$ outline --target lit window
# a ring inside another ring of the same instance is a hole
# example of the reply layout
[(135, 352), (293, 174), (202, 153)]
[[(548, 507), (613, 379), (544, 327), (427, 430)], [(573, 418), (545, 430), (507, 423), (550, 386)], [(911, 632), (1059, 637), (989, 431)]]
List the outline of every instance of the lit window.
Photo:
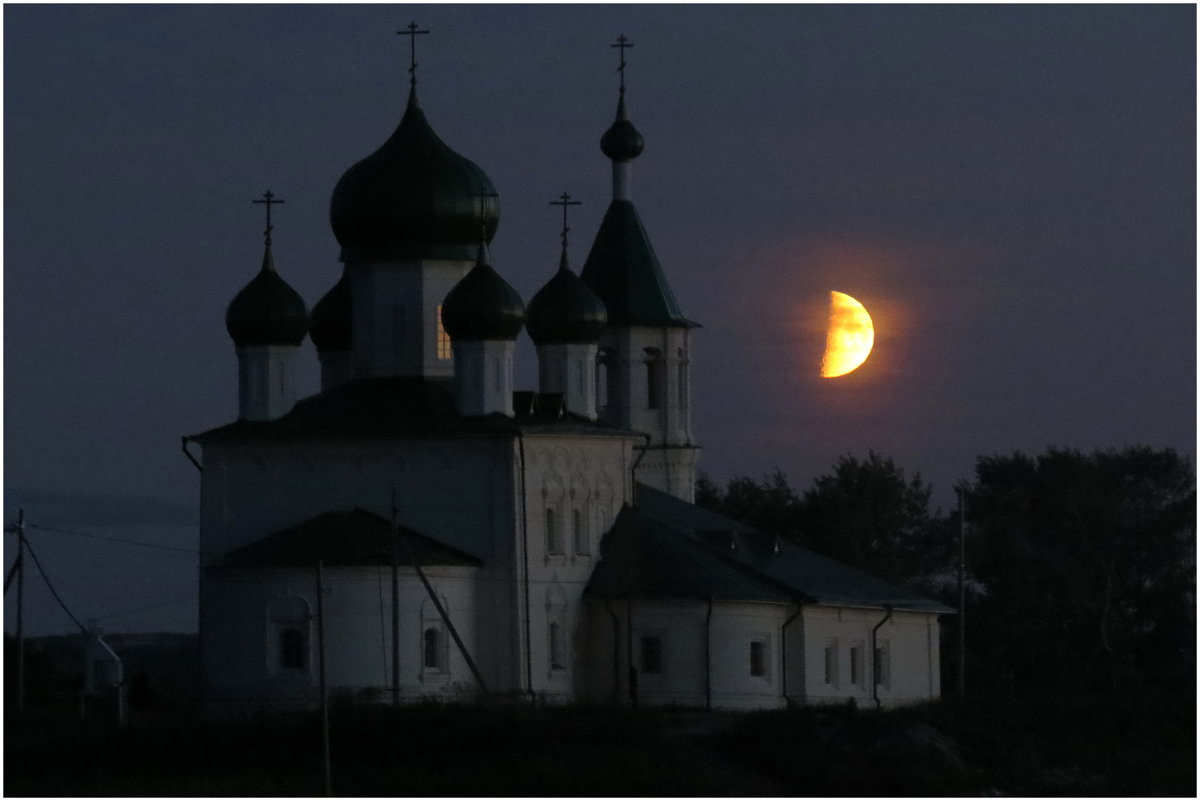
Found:
[(305, 639), (304, 634), (299, 628), (285, 628), (280, 633), (280, 667), (284, 669), (297, 669), (301, 670), (305, 668)]
[(444, 360), (452, 358), (451, 340), (444, 328), (442, 320), (442, 305), (437, 305), (437, 328), (436, 332), (437, 350), (437, 358)]
[(576, 508), (573, 512), (573, 523), (574, 551), (576, 555), (585, 555), (589, 553), (589, 538), (585, 518), (581, 509)]
[(767, 673), (767, 655), (766, 642), (761, 640), (756, 640), (750, 642), (750, 675), (757, 677), (765, 677)]
[(662, 674), (662, 638), (657, 636), (643, 636), (640, 641), (641, 650), (640, 668), (642, 674)]
[(561, 626), (556, 622), (549, 623), (549, 636), (551, 667), (553, 669), (565, 669), (565, 655), (564, 640)]
[(558, 554), (562, 553), (562, 549), (557, 524), (555, 511), (552, 507), (545, 510), (545, 522), (546, 548), (548, 554)]

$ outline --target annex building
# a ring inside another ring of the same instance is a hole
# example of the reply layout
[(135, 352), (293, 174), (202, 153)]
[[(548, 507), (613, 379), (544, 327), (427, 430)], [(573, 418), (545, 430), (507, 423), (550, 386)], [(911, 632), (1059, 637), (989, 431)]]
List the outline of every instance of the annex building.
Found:
[[(845, 700), (892, 706), (939, 696), (939, 615), (950, 609), (692, 505), (698, 448), (690, 423), (691, 345), (698, 325), (683, 315), (633, 202), (630, 172), (644, 145), (626, 110), (623, 68), (616, 117), (599, 142), (612, 167), (613, 196), (578, 276), (569, 266), (565, 226), (559, 268), (526, 304), (490, 263), (488, 248), (499, 218), (499, 198), (485, 171), (439, 139), (417, 101), (415, 70), (404, 116), (384, 144), (347, 170), (332, 192), (331, 221), (344, 269), (311, 311), (274, 267), (269, 224), (261, 269), (230, 303), (225, 321), (238, 358), (239, 419), (184, 439), (201, 461), (200, 626), (204, 700), (212, 708), (249, 709), (315, 705), (322, 665), (329, 692), (370, 699), (462, 699), (481, 693), (557, 703), (580, 701), (748, 709)], [(321, 392), (299, 399), (295, 365), (306, 335), (317, 346), (321, 369)], [(514, 342), (524, 332), (537, 346), (538, 388), (513, 387)]]

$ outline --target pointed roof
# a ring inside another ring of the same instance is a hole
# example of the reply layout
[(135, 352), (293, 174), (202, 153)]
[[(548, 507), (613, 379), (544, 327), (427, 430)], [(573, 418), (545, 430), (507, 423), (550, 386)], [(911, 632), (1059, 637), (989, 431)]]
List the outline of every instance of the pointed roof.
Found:
[[(257, 541), (226, 554), (220, 563), (220, 567), (311, 567), (319, 559), (327, 566), (371, 566), (392, 564), (393, 533), (390, 521), (360, 508), (347, 511), (325, 513), (269, 535)], [(450, 565), (477, 566), (482, 562), (475, 557), (404, 526), (396, 526), (399, 537), (398, 561), (399, 565)]]
[(630, 200), (613, 200), (609, 206), (580, 275), (581, 279), (598, 295), (606, 307), (609, 326), (700, 327), (696, 323), (685, 318), (681, 312), (635, 207)]

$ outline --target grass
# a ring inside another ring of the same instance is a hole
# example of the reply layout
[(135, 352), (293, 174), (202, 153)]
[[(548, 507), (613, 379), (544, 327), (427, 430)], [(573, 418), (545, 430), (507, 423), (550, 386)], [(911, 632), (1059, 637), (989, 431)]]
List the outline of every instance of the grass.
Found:
[[(344, 706), (330, 711), (334, 796), (583, 796), (1164, 795), (1195, 796), (1195, 698), (1155, 697), (1130, 700), (1042, 698), (939, 703), (885, 712), (834, 707), (743, 714), (601, 708), (532, 708), (521, 706)], [(324, 794), (319, 717), (312, 713), (206, 720), (184, 713), (136, 718), (118, 733), (107, 720), (88, 721), (43, 711), (16, 719), (10, 712), (5, 729), (5, 796), (308, 796)]]

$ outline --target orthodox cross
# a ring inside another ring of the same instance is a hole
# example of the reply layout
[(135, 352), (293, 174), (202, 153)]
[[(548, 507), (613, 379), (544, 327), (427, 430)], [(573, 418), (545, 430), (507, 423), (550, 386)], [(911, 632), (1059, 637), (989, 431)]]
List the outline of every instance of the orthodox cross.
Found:
[(567, 217), (568, 213), (568, 206), (581, 205), (581, 201), (572, 201), (569, 194), (564, 191), (558, 200), (550, 201), (549, 205), (557, 205), (562, 206), (563, 212), (563, 226), (561, 234), (562, 242), (565, 249), (567, 242), (567, 234), (569, 230)]
[(617, 43), (609, 45), (611, 47), (620, 49), (620, 64), (618, 70), (621, 74), (620, 83), (620, 88), (623, 93), (625, 87), (624, 82), (624, 71), (626, 66), (625, 55), (625, 50), (634, 46), (623, 33), (618, 38)]
[(415, 86), (416, 82), (415, 71), (417, 64), (415, 57), (415, 40), (417, 35), (427, 34), (431, 32), (427, 30), (420, 30), (418, 25), (414, 21), (409, 24), (406, 30), (401, 31), (397, 31), (397, 35), (410, 36), (410, 60), (411, 64), (409, 69), (410, 77), (410, 84)]
[(264, 194), (262, 199), (256, 199), (251, 202), (255, 204), (265, 204), (266, 208), (266, 228), (264, 234), (268, 247), (271, 243), (271, 232), (273, 228), (271, 221), (271, 206), (277, 204), (281, 204), (285, 202), (284, 200), (275, 198), (274, 194), (268, 189)]

